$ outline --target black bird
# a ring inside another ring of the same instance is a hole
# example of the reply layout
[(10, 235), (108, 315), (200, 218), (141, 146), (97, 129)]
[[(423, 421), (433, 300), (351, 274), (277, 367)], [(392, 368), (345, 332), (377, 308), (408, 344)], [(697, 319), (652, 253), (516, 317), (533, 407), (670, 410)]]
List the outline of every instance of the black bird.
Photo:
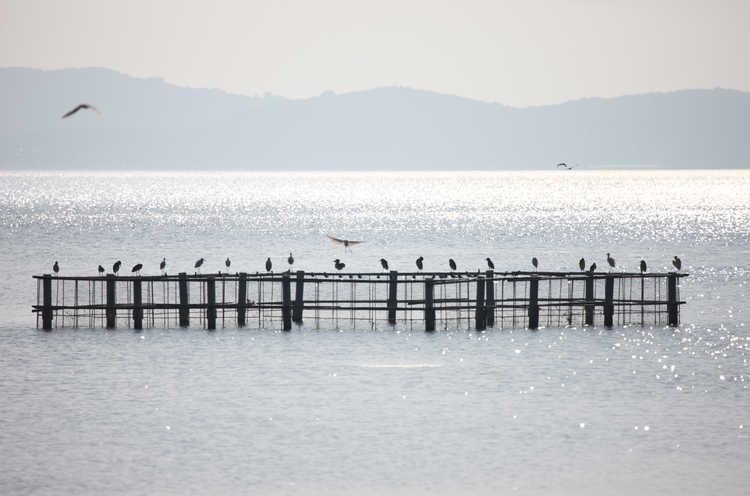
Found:
[(563, 167), (568, 170), (572, 170), (575, 167), (579, 165), (577, 164), (573, 166), (568, 166), (564, 163), (559, 163), (557, 166), (558, 168), (562, 166)]
[(452, 271), (455, 271), (457, 268), (455, 261), (453, 259), (449, 259), (449, 265)]
[(341, 270), (345, 268), (345, 263), (342, 262), (341, 263), (339, 259), (335, 259), (334, 261), (335, 267), (336, 270), (340, 272)]
[(143, 265), (139, 263), (134, 266), (131, 271), (133, 273), (137, 273), (140, 277), (140, 270), (142, 269)]
[(231, 265), (231, 260), (227, 257), (225, 261), (225, 265), (227, 269), (227, 273), (229, 273), (229, 269)]
[(610, 256), (610, 253), (607, 253), (607, 261), (610, 267), (611, 268), (615, 268), (616, 264), (614, 259)]
[(57, 260), (53, 266), (53, 270), (57, 275), (59, 272), (59, 266)]
[(678, 271), (681, 270), (681, 260), (678, 256), (674, 256), (674, 258), (672, 262), (673, 265)]
[(265, 263), (265, 267), (267, 272), (271, 272), (272, 266), (272, 262), (269, 256), (267, 260)]
[(63, 119), (70, 116), (74, 114), (78, 111), (82, 109), (90, 109), (95, 110), (98, 114), (102, 114), (97, 108), (89, 104), (81, 104), (75, 108), (64, 115), (62, 116), (62, 120)]
[(419, 271), (422, 271), (423, 269), (423, 257), (421, 256), (416, 260), (416, 264), (417, 266)]
[(536, 257), (533, 257), (532, 259), (532, 263), (535, 269), (535, 271), (538, 267), (538, 261)]
[(382, 268), (386, 271), (390, 270), (389, 269), (388, 262), (384, 259), (380, 259), (380, 261)]
[(99, 265), (98, 270), (99, 274), (102, 275), (104, 274), (105, 270), (102, 266), (103, 265)]
[(117, 261), (114, 265), (113, 263), (113, 272), (116, 276), (119, 271), (122, 263), (121, 261)]
[(584, 258), (581, 258), (579, 261), (579, 267), (582, 272), (585, 270), (585, 262)]
[(206, 259), (202, 258), (195, 262), (194, 268), (200, 269), (205, 260)]
[(160, 269), (163, 273), (166, 266), (166, 261), (164, 257), (162, 261), (160, 264)]
[(488, 266), (491, 270), (494, 270), (495, 267), (494, 264), (489, 257), (486, 259)]
[(590, 267), (589, 271), (592, 273), (596, 270), (597, 266), (596, 263), (593, 263)]
[(289, 270), (291, 273), (291, 268), (294, 263), (294, 259), (291, 252), (287, 260), (289, 265)]
[(350, 247), (355, 245), (358, 244), (366, 242), (364, 241), (357, 241), (343, 240), (331, 237), (332, 236), (326, 235), (327, 238), (333, 242), (337, 244), (343, 244), (345, 248), (345, 253), (348, 248), (350, 252), (351, 251)]
[(640, 263), (640, 269), (641, 273), (645, 273), (647, 270), (647, 265), (645, 261), (646, 260), (641, 260)]

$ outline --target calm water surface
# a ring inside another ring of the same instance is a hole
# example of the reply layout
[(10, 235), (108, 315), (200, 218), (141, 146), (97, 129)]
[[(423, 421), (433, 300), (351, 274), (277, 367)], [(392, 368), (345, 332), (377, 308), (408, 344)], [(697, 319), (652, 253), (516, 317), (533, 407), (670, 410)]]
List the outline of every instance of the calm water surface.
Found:
[[(747, 283), (750, 266), (750, 171), (586, 172), (546, 173), (0, 173), (0, 302), (0, 493), (5, 494), (657, 494), (746, 494), (750, 483), (750, 403), (747, 359), (750, 348)], [(671, 270), (670, 259), (679, 254), (690, 277), (682, 279), (682, 325), (678, 328), (652, 327), (508, 329), (479, 332), (457, 328), (427, 334), (400, 326), (361, 330), (304, 327), (287, 333), (272, 329), (183, 329), (38, 331), (31, 307), (37, 296), (32, 274), (48, 273), (57, 259), (63, 275), (95, 275), (97, 266), (122, 260), (124, 269), (143, 262), (145, 274), (159, 274), (158, 263), (166, 256), (169, 272), (190, 271), (196, 259), (206, 257), (205, 271), (218, 271), (228, 255), (235, 270), (259, 271), (268, 256), (280, 268), (291, 251), (298, 269), (331, 272), (334, 258), (342, 259), (352, 271), (377, 271), (384, 256), (396, 270), (410, 270), (421, 254), (428, 270), (446, 270), (449, 257), (463, 270), (481, 269), (489, 255), (499, 270), (529, 269), (535, 255), (542, 270), (575, 270), (580, 256), (603, 267), (610, 251), (622, 270), (634, 271), (642, 257), (653, 271)], [(368, 240), (346, 254), (323, 235)]]

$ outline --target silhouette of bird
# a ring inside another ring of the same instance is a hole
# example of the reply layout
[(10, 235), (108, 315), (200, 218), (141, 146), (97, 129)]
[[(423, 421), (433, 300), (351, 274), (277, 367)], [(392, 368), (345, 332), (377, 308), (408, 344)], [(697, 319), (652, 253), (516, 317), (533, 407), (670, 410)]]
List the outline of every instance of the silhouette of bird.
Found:
[(611, 268), (615, 268), (616, 264), (614, 259), (610, 256), (610, 253), (607, 253), (607, 261), (610, 267), (610, 269), (611, 271)]
[(681, 260), (678, 256), (674, 256), (674, 258), (672, 262), (673, 265), (678, 271), (681, 270)]
[(166, 261), (164, 257), (162, 261), (160, 264), (160, 269), (163, 273), (166, 266)]
[(579, 267), (582, 272), (585, 270), (585, 259), (583, 258), (582, 257), (579, 261)]
[(265, 263), (265, 267), (267, 272), (271, 272), (272, 266), (272, 262), (269, 256), (267, 260)]
[(488, 256), (486, 259), (488, 266), (491, 270), (494, 270), (495, 267), (494, 264)]
[(142, 269), (143, 265), (139, 263), (134, 266), (131, 271), (133, 273), (137, 273), (140, 277), (140, 270)]
[(72, 115), (82, 109), (90, 109), (95, 110), (98, 114), (102, 114), (100, 110), (95, 107), (89, 104), (81, 104), (75, 108), (64, 115), (62, 116), (62, 120), (63, 119)]
[(59, 266), (57, 260), (53, 266), (53, 270), (55, 274), (58, 274), (59, 272)]
[(423, 257), (421, 256), (416, 260), (416, 264), (417, 266), (419, 271), (422, 271), (423, 269)]
[(568, 170), (572, 170), (575, 167), (579, 165), (577, 164), (573, 166), (569, 166), (564, 163), (559, 163), (557, 166), (557, 168), (561, 167), (561, 166)]
[(227, 269), (227, 274), (229, 273), (229, 269), (231, 265), (231, 260), (227, 257), (225, 261), (225, 265)]
[(384, 259), (380, 259), (380, 262), (382, 267), (385, 271), (389, 270), (388, 262)]
[(335, 238), (334, 238), (328, 235), (326, 235), (327, 238), (333, 242), (337, 244), (342, 244), (345, 248), (345, 253), (348, 248), (350, 252), (351, 251), (350, 247), (355, 245), (358, 244), (366, 242), (364, 241), (357, 241), (343, 240)]
[(117, 261), (114, 265), (113, 263), (113, 272), (116, 276), (117, 275), (120, 269), (120, 267), (122, 263), (121, 261)]
[(345, 263), (342, 262), (341, 263), (339, 259), (335, 259), (334, 261), (335, 267), (336, 270), (340, 272), (341, 270), (345, 268)]
[(200, 268), (204, 262), (205, 260), (204, 258), (201, 258), (195, 263), (194, 268), (195, 268), (199, 269), (199, 273), (200, 272)]
[(287, 260), (289, 265), (289, 270), (291, 273), (291, 268), (294, 263), (294, 259), (291, 252)]
[(457, 268), (455, 261), (453, 259), (449, 259), (449, 265), (452, 271), (455, 271)]
[(105, 270), (102, 265), (99, 265), (98, 267), (98, 271), (100, 275), (103, 275), (105, 271)]
[(532, 260), (532, 265), (534, 266), (535, 270), (538, 268), (538, 261), (536, 257), (533, 257)]
[(641, 260), (640, 263), (640, 269), (641, 273), (645, 273), (647, 270), (647, 265), (645, 261), (646, 260)]
[(596, 263), (593, 263), (590, 267), (589, 271), (592, 273), (596, 270), (597, 266)]

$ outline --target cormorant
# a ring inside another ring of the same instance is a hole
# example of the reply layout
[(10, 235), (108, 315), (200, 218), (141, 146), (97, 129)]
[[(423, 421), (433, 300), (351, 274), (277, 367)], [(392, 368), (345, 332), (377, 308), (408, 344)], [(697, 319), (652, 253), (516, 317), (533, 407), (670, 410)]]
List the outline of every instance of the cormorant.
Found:
[(103, 265), (99, 265), (98, 270), (99, 274), (102, 275), (104, 274), (105, 270), (102, 266)]
[(455, 261), (453, 259), (449, 259), (449, 265), (452, 271), (455, 271), (457, 268)]
[(390, 270), (389, 269), (388, 262), (384, 259), (381, 258), (380, 261), (382, 268), (386, 271)]
[(195, 263), (194, 268), (200, 269), (205, 260), (204, 258), (201, 258)]
[(341, 263), (339, 259), (335, 259), (334, 261), (335, 267), (336, 270), (340, 272), (341, 270), (345, 268), (345, 263), (342, 262)]
[(533, 257), (532, 260), (532, 265), (534, 266), (535, 270), (538, 268), (538, 261), (536, 257)]
[(486, 259), (488, 266), (491, 270), (494, 270), (494, 264), (488, 256)]
[(131, 271), (133, 273), (137, 273), (139, 277), (140, 275), (140, 270), (142, 269), (143, 265), (139, 263), (134, 266)]
[(265, 263), (265, 267), (267, 272), (271, 272), (272, 266), (272, 262), (270, 258), (271, 257), (268, 257), (266, 262)]
[(582, 257), (579, 261), (579, 267), (582, 272), (585, 270), (585, 259), (583, 258)]
[(674, 258), (672, 262), (673, 265), (678, 271), (681, 270), (681, 260), (678, 256), (674, 256)]
[(113, 263), (113, 272), (116, 276), (119, 271), (120, 267), (122, 263), (121, 261), (117, 261), (114, 265)]
[(646, 260), (641, 260), (640, 263), (640, 269), (641, 273), (645, 273), (647, 270), (647, 265), (645, 261)]
[(53, 270), (55, 274), (58, 274), (59, 272), (59, 266), (57, 260), (53, 266)]
[(421, 256), (416, 260), (416, 264), (417, 266), (419, 271), (422, 271), (423, 269), (423, 257)]

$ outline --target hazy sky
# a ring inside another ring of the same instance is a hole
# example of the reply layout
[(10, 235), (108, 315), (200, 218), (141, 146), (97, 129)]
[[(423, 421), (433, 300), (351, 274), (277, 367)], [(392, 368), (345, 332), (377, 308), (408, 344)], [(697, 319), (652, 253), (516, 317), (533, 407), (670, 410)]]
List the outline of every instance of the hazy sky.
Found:
[(221, 88), (229, 92), (253, 95), (268, 92), (292, 98), (305, 98), (330, 90), (340, 93), (396, 85), (429, 90), (515, 106), (541, 105), (588, 97), (609, 97), (658, 91), (719, 87), (750, 91), (750, 1), (630, 0), (607, 1), (577, 0), (475, 1), (401, 0), (238, 1), (142, 0), (0, 0), (0, 67), (28, 67), (50, 69), (73, 67), (106, 67), (137, 77), (162, 77), (171, 84), (193, 87)]

